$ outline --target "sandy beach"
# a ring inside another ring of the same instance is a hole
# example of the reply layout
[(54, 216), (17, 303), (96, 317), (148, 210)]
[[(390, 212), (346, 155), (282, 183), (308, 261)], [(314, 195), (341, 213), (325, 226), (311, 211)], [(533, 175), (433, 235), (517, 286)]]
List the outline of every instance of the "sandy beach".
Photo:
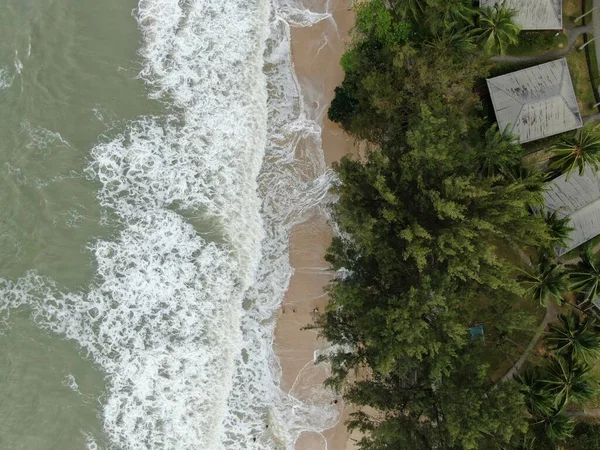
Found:
[[(317, 395), (327, 374), (325, 370), (312, 364), (315, 352), (326, 347), (326, 343), (318, 340), (316, 331), (300, 329), (311, 322), (315, 310), (322, 311), (328, 302), (324, 289), (331, 276), (324, 255), (331, 241), (332, 231), (324, 216), (316, 216), (293, 229), (290, 241), (290, 262), (294, 270), (277, 325), (274, 346), (282, 367), (282, 389), (300, 398)], [(303, 91), (307, 115), (323, 123), (322, 140), (325, 159), (328, 166), (353, 150), (353, 141), (337, 125), (330, 122), (326, 116), (327, 108), (334, 95), (334, 89), (343, 79), (343, 72), (338, 62), (347, 44), (349, 31), (353, 23), (353, 13), (350, 8), (352, 0), (337, 0), (328, 4), (334, 19), (322, 21), (309, 28), (292, 28), (292, 51), (295, 70)], [(340, 418), (337, 425), (320, 433), (303, 433), (296, 444), (296, 450), (340, 450), (353, 448), (352, 441), (349, 437), (344, 424), (349, 412), (341, 400), (330, 393), (322, 400), (340, 410)]]

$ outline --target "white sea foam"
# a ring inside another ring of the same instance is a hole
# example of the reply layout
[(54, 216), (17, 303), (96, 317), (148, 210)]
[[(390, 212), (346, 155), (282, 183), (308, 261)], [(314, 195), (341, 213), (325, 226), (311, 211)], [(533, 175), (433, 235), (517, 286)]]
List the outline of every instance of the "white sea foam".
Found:
[(70, 228), (77, 228), (85, 218), (85, 215), (82, 214), (78, 208), (70, 208), (63, 214), (65, 225)]
[(99, 450), (100, 448), (96, 442), (96, 441), (91, 433), (84, 432), (81, 434), (83, 434), (86, 440), (86, 449), (89, 450)]
[(163, 210), (149, 213), (147, 217), (131, 219), (116, 241), (100, 241), (92, 247), (98, 266), (97, 285), (85, 293), (63, 292), (50, 281), (31, 274), (16, 283), (4, 283), (2, 298), (12, 308), (25, 304), (32, 308), (35, 320), (42, 327), (76, 340), (107, 373), (111, 387), (104, 406), (104, 427), (117, 448), (134, 449), (161, 448), (219, 448), (218, 439), (223, 413), (217, 409), (225, 403), (228, 390), (213, 382), (228, 374), (238, 337), (235, 325), (231, 332), (223, 333), (239, 320), (239, 310), (228, 298), (235, 289), (235, 268), (222, 250), (215, 245), (205, 243), (183, 219), (174, 212)]
[[(289, 233), (293, 225), (307, 219), (327, 196), (331, 176), (326, 170), (321, 148), (320, 127), (316, 122), (307, 118), (299, 86), (293, 71), (290, 52), (290, 23), (305, 26), (326, 18), (329, 14), (314, 14), (297, 7), (291, 7), (291, 3), (281, 4), (274, 3), (270, 23), (270, 32), (265, 57), (269, 94), (269, 142), (259, 181), (259, 191), (263, 200), (262, 210), (267, 232), (263, 247), (263, 255), (255, 283), (248, 291), (246, 297), (248, 307), (242, 323), (244, 346), (242, 355), (237, 362), (238, 369), (229, 404), (230, 416), (226, 442), (228, 448), (252, 448), (250, 444), (238, 445), (250, 436), (255, 436), (260, 443), (257, 448), (292, 448), (301, 431), (318, 431), (333, 426), (339, 413), (323, 396), (323, 390), (317, 388), (315, 397), (301, 401), (292, 395), (287, 395), (278, 390), (280, 372), (271, 347), (274, 323), (270, 321), (281, 302), (292, 272), (288, 252)], [(269, 429), (262, 428), (261, 418), (266, 418), (271, 424)]]
[(14, 78), (10, 73), (8, 69), (6, 68), (0, 68), (0, 91), (6, 89), (8, 89), (11, 85)]
[(73, 392), (80, 393), (78, 382), (77, 384), (75, 377), (71, 374), (67, 374), (69, 375), (66, 375), (62, 382), (63, 386), (70, 388)]
[(22, 169), (13, 165), (6, 161), (3, 165), (2, 172), (11, 176), (17, 183), (21, 185), (25, 185), (28, 181), (27, 177)]
[(21, 74), (23, 69), (23, 65), (20, 59), (19, 60), (19, 55), (18, 50), (15, 50), (14, 66), (17, 73), (20, 74)]
[(27, 119), (21, 123), (21, 130), (28, 135), (30, 141), (26, 143), (26, 148), (35, 149), (43, 153), (50, 151), (57, 146), (62, 146), (72, 148), (70, 144), (57, 132), (52, 131), (40, 126), (33, 126)]
[[(0, 282), (0, 310), (28, 305), (38, 325), (76, 341), (107, 374), (108, 390), (103, 404), (104, 430), (117, 450), (166, 449), (291, 449), (302, 430), (321, 430), (336, 423), (337, 408), (315, 401), (321, 390), (301, 400), (279, 390), (280, 370), (272, 348), (274, 319), (292, 273), (288, 252), (289, 230), (314, 212), (327, 193), (330, 181), (320, 149), (320, 126), (307, 117), (291, 62), (289, 24), (306, 25), (331, 17), (327, 12), (310, 12), (288, 0), (141, 0), (135, 14), (145, 42), (140, 52), (145, 64), (140, 76), (149, 86), (151, 96), (164, 102), (170, 112), (166, 116), (141, 117), (123, 126), (123, 132), (105, 139), (92, 149), (87, 176), (100, 184), (98, 198), (103, 207), (118, 217), (121, 229), (115, 238), (89, 244), (98, 266), (95, 281), (82, 292), (66, 292), (50, 280), (31, 273), (21, 280)], [(186, 218), (190, 212), (204, 224), (211, 223), (213, 239), (204, 239)]]

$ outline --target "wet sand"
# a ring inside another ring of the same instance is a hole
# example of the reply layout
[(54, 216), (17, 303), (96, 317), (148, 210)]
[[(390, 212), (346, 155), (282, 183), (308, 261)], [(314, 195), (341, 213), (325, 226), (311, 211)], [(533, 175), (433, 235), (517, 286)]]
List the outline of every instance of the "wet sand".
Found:
[[(325, 217), (317, 216), (294, 228), (290, 240), (290, 262), (294, 270), (277, 324), (274, 347), (282, 368), (282, 389), (302, 399), (310, 398), (314, 404), (322, 404), (339, 410), (341, 414), (338, 424), (320, 433), (303, 433), (296, 444), (296, 450), (342, 450), (354, 448), (344, 425), (350, 411), (334, 393), (325, 391), (321, 384), (328, 375), (323, 367), (315, 367), (312, 363), (316, 351), (326, 347), (326, 343), (317, 339), (317, 331), (300, 329), (310, 324), (315, 310), (323, 311), (328, 301), (324, 289), (332, 275), (324, 258), (325, 253), (331, 241), (332, 231)], [(348, 40), (348, 33), (353, 23), (354, 16), (350, 8), (351, 0), (329, 1), (334, 20), (325, 20), (308, 28), (292, 28), (292, 51), (295, 70), (303, 91), (308, 116), (323, 122), (322, 138), (325, 161), (329, 165), (354, 149), (353, 140), (326, 118), (327, 108), (334, 95), (334, 89), (343, 81), (343, 73), (339, 61)]]

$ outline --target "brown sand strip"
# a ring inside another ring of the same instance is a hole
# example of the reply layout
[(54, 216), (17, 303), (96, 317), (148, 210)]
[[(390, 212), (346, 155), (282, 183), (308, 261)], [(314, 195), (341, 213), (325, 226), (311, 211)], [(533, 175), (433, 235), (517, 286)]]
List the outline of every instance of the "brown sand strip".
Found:
[[(290, 283), (277, 324), (274, 346), (282, 367), (282, 389), (288, 393), (293, 386), (293, 394), (301, 397), (312, 389), (319, 388), (326, 375), (322, 370), (316, 369), (311, 364), (315, 350), (326, 347), (322, 341), (318, 341), (316, 331), (303, 331), (300, 329), (311, 322), (314, 309), (322, 311), (328, 301), (323, 291), (332, 274), (327, 271), (328, 264), (322, 259), (333, 235), (324, 217), (315, 217), (293, 229), (290, 240), (290, 262), (295, 271)], [(319, 119), (322, 114), (326, 114), (326, 107), (333, 97), (335, 88), (343, 79), (343, 72), (338, 63), (348, 40), (348, 33), (355, 17), (350, 9), (351, 0), (335, 0), (329, 4), (335, 21), (323, 21), (309, 28), (292, 28), (292, 54), (297, 77), (303, 90), (308, 116)], [(341, 450), (353, 448), (344, 424), (348, 416), (348, 408), (344, 408), (342, 401), (332, 395), (322, 400), (339, 408), (342, 413), (337, 425), (321, 433), (303, 433), (296, 445), (296, 450)], [(322, 136), (325, 159), (329, 165), (354, 149), (353, 141), (337, 126), (324, 117)]]

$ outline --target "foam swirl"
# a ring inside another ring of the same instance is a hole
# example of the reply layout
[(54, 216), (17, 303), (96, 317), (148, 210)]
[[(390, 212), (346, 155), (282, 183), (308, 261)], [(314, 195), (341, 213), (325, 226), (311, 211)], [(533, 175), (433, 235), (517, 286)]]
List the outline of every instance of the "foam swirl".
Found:
[[(112, 448), (123, 450), (162, 449), (291, 449), (300, 432), (330, 427), (337, 416), (335, 410), (304, 403), (279, 389), (280, 371), (272, 348), (274, 318), (291, 277), (288, 250), (290, 228), (312, 214), (327, 194), (330, 180), (320, 149), (320, 126), (307, 117), (291, 62), (288, 22), (304, 25), (329, 17), (328, 13), (312, 13), (291, 3), (262, 0), (140, 0), (135, 15), (143, 37), (141, 78), (147, 83), (150, 96), (166, 103), (167, 115), (141, 117), (122, 126), (122, 132), (103, 139), (91, 151), (87, 176), (99, 184), (98, 201), (114, 217), (118, 230), (113, 238), (89, 244), (97, 265), (95, 281), (81, 292), (66, 292), (50, 280), (31, 273), (21, 280), (0, 282), (0, 310), (29, 306), (38, 325), (77, 342), (106, 373), (109, 388), (103, 403), (103, 423)], [(210, 224), (210, 237), (199, 234)], [(88, 439), (90, 448), (98, 445), (92, 436)]]

